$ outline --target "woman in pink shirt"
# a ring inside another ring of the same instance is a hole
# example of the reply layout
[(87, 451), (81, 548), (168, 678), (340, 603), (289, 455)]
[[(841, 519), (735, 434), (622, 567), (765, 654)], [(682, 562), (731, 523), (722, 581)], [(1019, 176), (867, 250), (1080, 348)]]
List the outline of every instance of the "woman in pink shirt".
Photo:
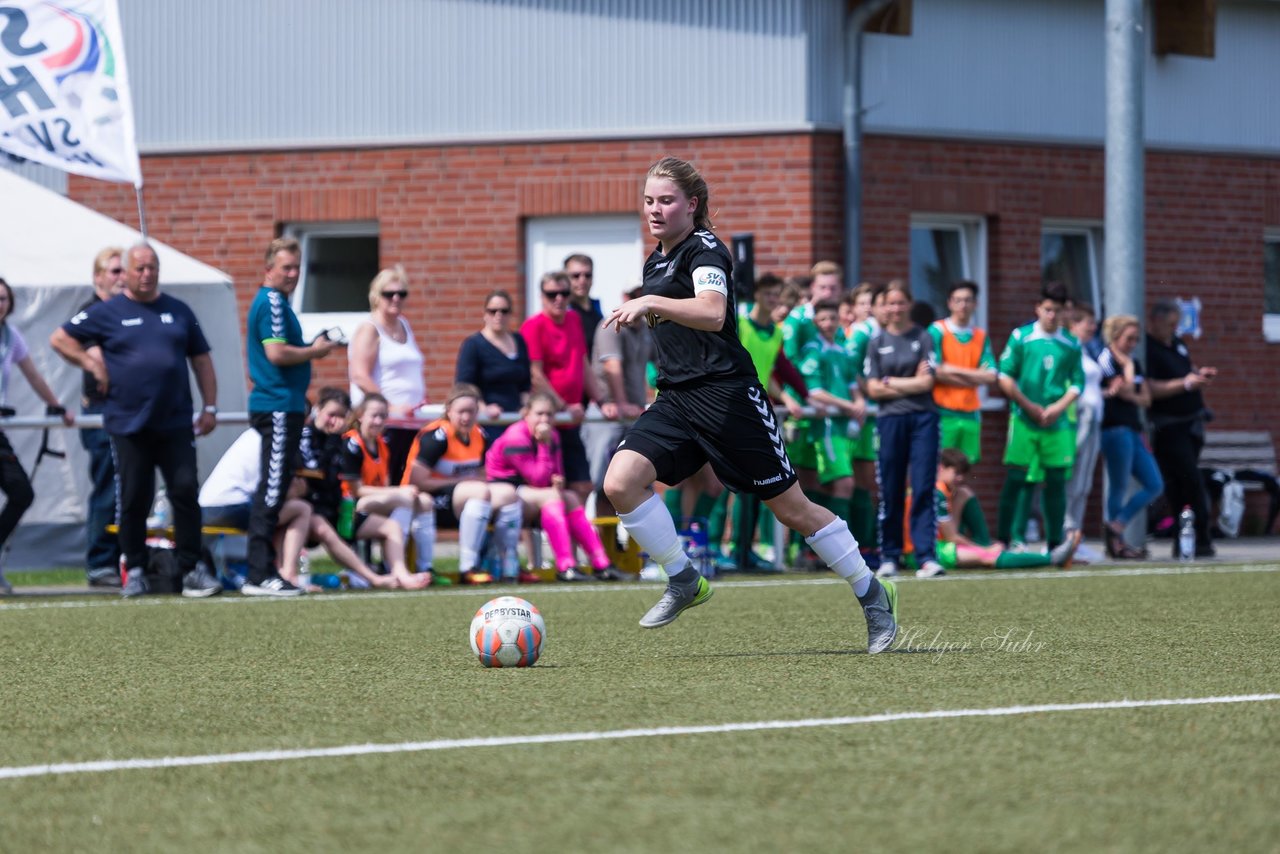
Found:
[(517, 486), (518, 494), (524, 505), (527, 523), (537, 513), (555, 556), (558, 580), (579, 581), (589, 577), (575, 569), (574, 541), (588, 554), (596, 579), (617, 581), (621, 576), (611, 566), (596, 529), (588, 519), (577, 495), (565, 489), (564, 468), (558, 431), (552, 425), (557, 402), (547, 392), (535, 392), (530, 397), (522, 420), (511, 425), (487, 451), (485, 458), (486, 474), (489, 481), (510, 483)]

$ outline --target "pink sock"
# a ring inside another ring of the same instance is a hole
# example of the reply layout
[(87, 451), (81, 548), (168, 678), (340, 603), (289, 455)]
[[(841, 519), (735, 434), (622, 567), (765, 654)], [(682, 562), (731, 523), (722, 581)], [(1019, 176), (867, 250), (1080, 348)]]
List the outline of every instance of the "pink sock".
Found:
[(601, 542), (598, 532), (587, 517), (584, 508), (580, 507), (568, 514), (568, 525), (573, 538), (588, 554), (593, 568), (598, 569), (610, 567), (610, 562)]
[(542, 527), (550, 543), (555, 558), (557, 569), (561, 571), (575, 566), (575, 558), (563, 501), (555, 501), (542, 506), (540, 513)]

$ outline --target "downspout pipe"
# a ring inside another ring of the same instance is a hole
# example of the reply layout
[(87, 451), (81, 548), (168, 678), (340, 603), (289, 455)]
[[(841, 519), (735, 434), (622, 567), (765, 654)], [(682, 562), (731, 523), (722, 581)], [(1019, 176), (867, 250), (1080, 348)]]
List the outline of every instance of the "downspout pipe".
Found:
[(845, 210), (844, 233), (844, 263), (846, 288), (851, 288), (861, 281), (862, 251), (862, 119), (864, 110), (862, 99), (862, 37), (865, 26), (872, 17), (890, 4), (891, 0), (864, 0), (844, 13), (844, 54), (843, 129)]

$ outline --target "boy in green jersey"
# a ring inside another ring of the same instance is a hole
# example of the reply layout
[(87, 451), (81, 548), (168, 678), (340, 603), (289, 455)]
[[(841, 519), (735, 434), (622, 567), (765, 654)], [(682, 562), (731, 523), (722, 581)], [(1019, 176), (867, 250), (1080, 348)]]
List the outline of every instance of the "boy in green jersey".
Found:
[(799, 368), (809, 390), (809, 401), (814, 407), (826, 410), (827, 416), (811, 420), (809, 439), (816, 458), (820, 489), (827, 498), (827, 505), (838, 517), (849, 520), (854, 483), (852, 463), (853, 455), (853, 439), (860, 431), (865, 409), (852, 360), (844, 348), (835, 341), (839, 325), (839, 302), (825, 301), (814, 306), (813, 315), (818, 337), (808, 343), (802, 351)]
[(1036, 461), (1044, 470), (1044, 512), (1047, 543), (1051, 549), (1062, 542), (1066, 501), (1066, 484), (1075, 454), (1075, 429), (1066, 412), (1080, 394), (1084, 383), (1080, 344), (1060, 328), (1064, 304), (1068, 297), (1065, 286), (1056, 282), (1045, 283), (1036, 309), (1037, 321), (1013, 331), (999, 362), (1001, 390), (1012, 403), (1004, 463), (1009, 467), (999, 506), (997, 536), (1003, 543), (1010, 543), (1016, 506), (1027, 486), (1027, 469)]
[(877, 497), (874, 492), (877, 482), (877, 464), (879, 448), (877, 424), (878, 404), (866, 396), (864, 369), (868, 342), (882, 328), (885, 286), (863, 283), (853, 290), (855, 323), (847, 333), (844, 344), (854, 367), (865, 402), (865, 415), (861, 431), (853, 442), (852, 451), (855, 488), (853, 494), (851, 528), (869, 560), (878, 566), (878, 544)]

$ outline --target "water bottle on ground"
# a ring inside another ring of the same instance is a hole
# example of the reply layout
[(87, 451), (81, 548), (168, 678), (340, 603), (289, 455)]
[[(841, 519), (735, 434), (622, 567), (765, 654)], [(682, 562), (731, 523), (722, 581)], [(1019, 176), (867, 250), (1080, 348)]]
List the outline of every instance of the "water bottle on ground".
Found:
[(304, 589), (310, 584), (312, 579), (310, 557), (304, 549), (299, 556), (299, 568), (298, 573), (297, 586)]
[(1196, 537), (1195, 530), (1195, 514), (1189, 505), (1184, 507), (1179, 516), (1178, 538), (1180, 561), (1190, 561), (1194, 559)]

